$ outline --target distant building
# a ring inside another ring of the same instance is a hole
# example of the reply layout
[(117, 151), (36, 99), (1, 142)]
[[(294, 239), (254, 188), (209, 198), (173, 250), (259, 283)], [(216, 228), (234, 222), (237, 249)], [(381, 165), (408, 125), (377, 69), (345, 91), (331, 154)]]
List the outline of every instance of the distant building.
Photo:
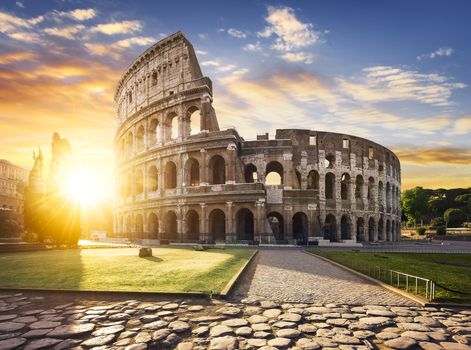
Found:
[(13, 164), (9, 161), (0, 159), (0, 209), (6, 211), (10, 211), (11, 213), (19, 218), (21, 224), (23, 220), (24, 204), (23, 192), (24, 186), (27, 181), (28, 171), (21, 167)]

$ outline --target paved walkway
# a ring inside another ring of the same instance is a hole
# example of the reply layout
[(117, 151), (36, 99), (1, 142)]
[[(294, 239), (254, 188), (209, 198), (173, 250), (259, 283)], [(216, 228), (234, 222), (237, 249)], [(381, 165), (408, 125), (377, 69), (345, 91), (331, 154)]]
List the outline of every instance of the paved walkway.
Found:
[(354, 305), (364, 305), (368, 304), (381, 305), (414, 305), (412, 301), (382, 288), (328, 262), (297, 250), (260, 250), (257, 259), (252, 266), (233, 294), (234, 299), (242, 299), (246, 297), (271, 300), (280, 302), (327, 303), (338, 303)]

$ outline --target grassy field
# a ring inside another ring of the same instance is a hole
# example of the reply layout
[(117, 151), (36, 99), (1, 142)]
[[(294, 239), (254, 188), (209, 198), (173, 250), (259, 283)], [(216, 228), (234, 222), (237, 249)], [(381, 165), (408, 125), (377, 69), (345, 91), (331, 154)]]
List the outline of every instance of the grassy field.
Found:
[(81, 249), (59, 250), (12, 253), (0, 254), (0, 287), (19, 288), (125, 291), (170, 292), (220, 292), (225, 285), (251, 255), (253, 250), (245, 249), (208, 250), (200, 252), (189, 249), (165, 248), (153, 248), (153, 257), (145, 258), (138, 258), (138, 248), (102, 248), (100, 249)]
[[(471, 293), (471, 254), (451, 254), (411, 253), (373, 253), (346, 251), (328, 251), (313, 249), (312, 252), (330, 259), (366, 274), (373, 270), (368, 268), (368, 264), (372, 266), (379, 266), (385, 269), (390, 269), (429, 279), (449, 288), (454, 290)], [(471, 302), (471, 295), (463, 295), (447, 292), (437, 286), (436, 291), (436, 300), (440, 301), (463, 302)], [(388, 274), (385, 278), (380, 278), (386, 282), (390, 283), (390, 277)], [(369, 274), (376, 278), (375, 273), (373, 272)], [(415, 281), (413, 286), (415, 289)]]

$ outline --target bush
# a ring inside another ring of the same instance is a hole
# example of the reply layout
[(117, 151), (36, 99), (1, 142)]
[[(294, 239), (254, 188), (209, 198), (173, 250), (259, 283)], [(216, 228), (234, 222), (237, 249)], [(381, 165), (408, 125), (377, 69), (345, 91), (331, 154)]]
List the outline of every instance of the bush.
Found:
[(445, 219), (447, 224), (447, 227), (460, 227), (466, 220), (466, 215), (463, 210), (455, 208), (450, 208), (445, 211), (444, 216)]
[(426, 231), (426, 228), (424, 227), (418, 227), (416, 230), (417, 234), (420, 235), (425, 235)]
[(431, 220), (431, 226), (434, 228), (436, 228), (440, 226), (445, 226), (446, 224), (445, 219), (442, 217), (436, 217)]
[(436, 228), (436, 234), (439, 235), (446, 235), (446, 227), (444, 226), (440, 226)]

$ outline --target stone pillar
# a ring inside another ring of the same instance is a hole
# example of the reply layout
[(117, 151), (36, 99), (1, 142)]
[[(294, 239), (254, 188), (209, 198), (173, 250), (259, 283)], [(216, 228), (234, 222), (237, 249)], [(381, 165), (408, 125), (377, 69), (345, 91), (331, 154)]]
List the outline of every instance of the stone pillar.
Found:
[(232, 242), (236, 241), (236, 235), (234, 223), (233, 210), (233, 202), (226, 202), (226, 242)]
[(285, 225), (286, 225), (285, 230), (285, 236), (287, 240), (292, 240), (293, 238), (292, 223), (293, 215), (292, 211), (292, 206), (290, 205), (285, 205), (284, 208), (285, 215), (283, 216), (286, 218)]
[(323, 173), (319, 173), (319, 209), (324, 212), (325, 212), (326, 208), (326, 204), (325, 185), (325, 172), (321, 172)]
[(293, 185), (293, 174), (292, 153), (284, 153), (283, 156), (284, 160), (282, 165), (283, 165), (284, 174), (283, 175), (283, 184), (285, 189), (292, 189)]
[(364, 211), (367, 211), (369, 207), (369, 204), (367, 196), (368, 192), (368, 179), (364, 179), (362, 193), (362, 202), (363, 200)]
[(165, 130), (166, 127), (164, 115), (162, 113), (161, 115), (157, 117), (158, 121), (158, 126), (159, 126), (158, 130), (158, 134), (157, 136), (158, 138), (157, 143), (160, 147), (163, 143), (164, 145)]
[(348, 181), (348, 190), (347, 197), (351, 204), (350, 208), (351, 208), (352, 211), (357, 209), (356, 208), (355, 189), (356, 182), (354, 178), (350, 178)]
[(162, 158), (159, 157), (157, 160), (157, 169), (158, 179), (157, 183), (159, 195), (162, 196), (163, 194), (164, 188), (164, 179), (163, 162)]
[(263, 227), (265, 223), (264, 218), (264, 203), (256, 200), (255, 205), (256, 212), (255, 217), (255, 222), (254, 239), (259, 241), (261, 244), (264, 237), (263, 237), (265, 232), (264, 227)]
[(321, 238), (324, 239), (325, 239), (325, 234), (324, 229), (326, 214), (325, 210), (320, 210), (319, 217), (320, 235)]
[(201, 98), (200, 121), (200, 127), (201, 131), (209, 131), (210, 129), (210, 119), (211, 101), (209, 97), (205, 96)]
[(336, 222), (336, 241), (340, 242), (341, 240), (341, 218), (340, 211), (337, 211), (337, 214), (335, 218)]
[(200, 229), (200, 240), (205, 242), (208, 238), (208, 214), (206, 213), (207, 209), (207, 205), (204, 203), (200, 203), (201, 210)]
[(200, 184), (201, 186), (205, 186), (208, 185), (208, 166), (207, 161), (208, 163), (207, 157), (207, 153), (205, 149), (203, 147), (200, 151), (201, 155), (200, 174)]
[(180, 241), (182, 241), (183, 233), (183, 223), (182, 221), (183, 211), (180, 205), (178, 205), (176, 209), (177, 221), (177, 235)]
[(227, 175), (226, 180), (226, 184), (235, 184), (235, 172), (236, 152), (236, 145), (232, 143), (227, 146), (228, 154)]

